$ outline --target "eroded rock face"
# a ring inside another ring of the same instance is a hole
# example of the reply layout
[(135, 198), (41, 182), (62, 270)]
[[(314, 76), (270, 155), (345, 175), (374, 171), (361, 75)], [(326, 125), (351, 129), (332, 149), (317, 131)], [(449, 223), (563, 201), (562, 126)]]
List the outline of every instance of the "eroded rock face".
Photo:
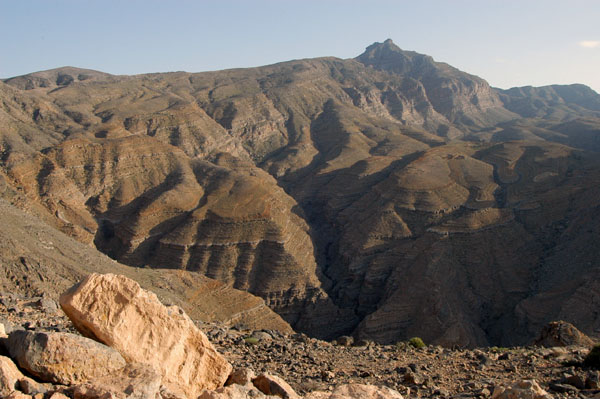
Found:
[(162, 383), (171, 391), (190, 398), (196, 398), (203, 389), (214, 389), (224, 384), (232, 369), (231, 365), (216, 351), (203, 333), (199, 330), (182, 310), (176, 306), (166, 307), (160, 303), (155, 294), (145, 291), (134, 281), (122, 276), (92, 274), (60, 297), (60, 305), (79, 331), (116, 349), (129, 362), (142, 363), (154, 368), (162, 377)]
[(6, 342), (10, 356), (18, 362), (19, 366), (44, 381), (68, 385), (87, 381), (91, 379), (96, 379), (111, 374), (125, 366), (125, 359), (115, 350), (90, 339), (69, 333), (60, 333), (32, 332), (20, 330), (11, 332)]

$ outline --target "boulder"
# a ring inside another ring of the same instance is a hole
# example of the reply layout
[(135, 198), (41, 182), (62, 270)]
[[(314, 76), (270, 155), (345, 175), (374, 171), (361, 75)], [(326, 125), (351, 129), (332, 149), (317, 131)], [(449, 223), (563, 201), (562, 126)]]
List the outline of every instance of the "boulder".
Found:
[(546, 347), (561, 347), (574, 345), (581, 346), (590, 347), (594, 345), (594, 341), (589, 337), (580, 331), (572, 324), (564, 321), (554, 321), (543, 327), (539, 335), (533, 342), (534, 345)]
[(284, 399), (298, 399), (300, 398), (290, 385), (285, 381), (281, 378), (273, 375), (267, 374), (262, 374), (252, 380), (252, 382), (257, 389), (266, 395), (272, 395), (280, 397)]
[(74, 399), (103, 399), (107, 398), (116, 399), (154, 399), (159, 397), (161, 385), (161, 377), (154, 369), (147, 365), (141, 364), (128, 364), (127, 366), (115, 373), (83, 384), (77, 385), (69, 389)]
[(371, 385), (359, 384), (345, 384), (336, 387), (330, 392), (315, 391), (310, 393), (305, 396), (305, 399), (403, 399), (403, 396), (398, 392), (386, 387), (379, 387)]
[(18, 364), (22, 368), (44, 381), (68, 385), (79, 383), (98, 378), (112, 373), (124, 367), (126, 363), (122, 356), (115, 350), (90, 339), (75, 334), (55, 332), (33, 332), (19, 330), (11, 332), (5, 344), (11, 356)]
[(156, 295), (141, 288), (138, 283), (126, 277), (112, 274), (101, 275), (94, 273), (70, 289), (60, 297), (60, 305), (76, 327), (82, 334), (100, 341), (119, 351), (128, 362), (142, 363), (151, 366), (162, 376), (163, 383), (172, 393), (185, 392), (184, 396), (195, 399), (203, 389), (214, 389), (222, 386), (227, 379), (232, 369), (231, 365), (217, 352), (208, 339), (194, 324), (190, 318), (177, 306), (167, 307), (161, 304)]
[(20, 379), (24, 378), (24, 376), (18, 369), (11, 359), (7, 357), (0, 356), (0, 397), (7, 396), (18, 388), (18, 384)]
[(491, 399), (551, 399), (552, 397), (549, 393), (542, 389), (535, 380), (521, 380), (508, 387), (499, 385), (495, 388)]

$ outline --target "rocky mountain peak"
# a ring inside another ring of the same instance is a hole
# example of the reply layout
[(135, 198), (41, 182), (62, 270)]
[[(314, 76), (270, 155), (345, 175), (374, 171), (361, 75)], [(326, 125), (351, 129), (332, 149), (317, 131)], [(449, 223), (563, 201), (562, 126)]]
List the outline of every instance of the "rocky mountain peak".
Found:
[(376, 42), (366, 48), (365, 52), (356, 58), (360, 62), (367, 66), (371, 66), (379, 70), (384, 70), (400, 74), (410, 74), (417, 69), (421, 69), (425, 66), (433, 66), (434, 62), (432, 57), (412, 51), (403, 50), (394, 43), (391, 39), (387, 39), (382, 43)]

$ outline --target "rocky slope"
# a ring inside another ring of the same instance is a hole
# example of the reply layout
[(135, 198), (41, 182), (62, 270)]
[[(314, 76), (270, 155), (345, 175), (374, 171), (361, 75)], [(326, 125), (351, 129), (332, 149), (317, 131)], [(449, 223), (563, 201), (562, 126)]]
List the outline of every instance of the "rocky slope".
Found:
[[(311, 338), (303, 334), (289, 334), (271, 330), (231, 329), (221, 324), (200, 323), (200, 327), (212, 341), (212, 346), (176, 307), (165, 308), (158, 303), (153, 295), (140, 289), (135, 282), (122, 276), (94, 274), (61, 296), (61, 304), (70, 316), (70, 321), (51, 299), (0, 294), (0, 396), (14, 398), (48, 397), (63, 399), (68, 395), (79, 398), (117, 397), (184, 398), (196, 389), (202, 398), (240, 398), (255, 397), (308, 398), (380, 399), (410, 397), (453, 398), (480, 397), (504, 398), (551, 397), (596, 397), (600, 391), (600, 376), (597, 370), (581, 364), (593, 342), (567, 322), (550, 323), (541, 333), (536, 342), (538, 346), (476, 349), (452, 349), (435, 346), (416, 347), (406, 342), (383, 346), (369, 341), (353, 341), (351, 337), (341, 337), (332, 343)], [(188, 381), (185, 364), (198, 356), (215, 358), (192, 370), (198, 377)], [(191, 338), (203, 340), (201, 347), (186, 344)], [(85, 335), (99, 341), (83, 338), (73, 327), (73, 323)], [(220, 379), (216, 386), (210, 380), (211, 376)], [(234, 371), (226, 379), (230, 362)], [(17, 362), (25, 375), (11, 363)], [(3, 355), (3, 348), (14, 360)], [(179, 368), (185, 373), (171, 373)], [(213, 384), (206, 391), (203, 384)], [(156, 364), (156, 357), (165, 359)], [(174, 365), (183, 362), (180, 368)]]
[(416, 335), (447, 346), (526, 343), (548, 321), (563, 317), (592, 335), (599, 327), (594, 305), (598, 292), (597, 193), (600, 165), (597, 159), (600, 95), (581, 85), (495, 90), (484, 81), (424, 55), (402, 50), (389, 40), (371, 45), (356, 59), (321, 58), (286, 62), (265, 67), (212, 72), (116, 76), (68, 67), (0, 81), (0, 193), (4, 199), (50, 225), (130, 266), (193, 271), (259, 296), (297, 330), (328, 340), (345, 333), (389, 344)]

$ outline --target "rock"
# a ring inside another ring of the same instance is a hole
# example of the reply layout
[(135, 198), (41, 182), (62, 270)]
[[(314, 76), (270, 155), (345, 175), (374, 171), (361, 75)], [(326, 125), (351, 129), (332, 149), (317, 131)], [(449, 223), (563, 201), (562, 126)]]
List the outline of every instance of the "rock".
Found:
[(112, 374), (88, 382), (84, 384), (77, 385), (69, 389), (72, 393), (74, 399), (103, 399), (107, 398), (122, 399), (152, 399), (157, 398), (160, 392), (161, 382), (161, 376), (154, 369), (147, 365), (139, 364), (128, 364), (127, 366)]
[(3, 399), (31, 399), (32, 397), (32, 396), (24, 394), (24, 393), (17, 391), (13, 391), (13, 392), (6, 396), (3, 396)]
[(240, 368), (231, 373), (227, 380), (225, 384), (226, 386), (234, 384), (242, 385), (246, 385), (252, 382), (252, 381), (256, 376), (253, 370), (249, 368)]
[(551, 383), (550, 382), (549, 387), (552, 391), (562, 393), (576, 393), (578, 390), (574, 386), (566, 384), (558, 383)]
[(261, 392), (251, 385), (241, 385), (235, 384), (230, 386), (222, 387), (214, 391), (206, 390), (202, 392), (198, 399), (239, 399), (252, 398), (256, 399), (269, 398), (278, 398), (275, 396), (266, 396)]
[(251, 336), (253, 338), (255, 338), (260, 341), (270, 341), (274, 338), (268, 333), (263, 331), (254, 331)]
[(125, 366), (125, 359), (115, 350), (90, 339), (75, 334), (55, 332), (40, 332), (36, 333), (22, 330), (11, 332), (7, 341), (7, 348), (12, 358), (24, 369), (44, 381), (69, 385), (83, 382), (101, 377), (111, 373)]
[(586, 387), (585, 378), (580, 375), (576, 374), (572, 374), (574, 375), (570, 375), (566, 376), (563, 380), (563, 383), (571, 385), (577, 388), (578, 389), (585, 389)]
[(551, 399), (552, 396), (542, 389), (535, 380), (520, 380), (509, 387), (501, 386), (496, 386), (492, 395), (492, 399)]
[(596, 370), (592, 370), (594, 371), (589, 371), (587, 377), (586, 375), (585, 388), (588, 389), (593, 389), (595, 390), (600, 389), (600, 373)]
[(534, 345), (549, 347), (560, 347), (573, 345), (590, 347), (594, 345), (594, 341), (570, 323), (563, 321), (555, 321), (544, 326), (537, 338), (533, 342)]
[(59, 308), (58, 307), (57, 303), (52, 299), (47, 297), (42, 297), (36, 304), (38, 307), (48, 313), (52, 314), (57, 312)]
[(424, 378), (420, 375), (412, 371), (408, 371), (404, 374), (403, 378), (403, 382), (406, 384), (413, 385), (419, 385), (423, 383), (424, 382)]
[(207, 338), (181, 309), (175, 306), (167, 307), (161, 304), (155, 294), (145, 291), (134, 281), (125, 277), (112, 274), (101, 275), (93, 273), (60, 297), (60, 304), (75, 326), (82, 334), (95, 338), (119, 351), (128, 362), (137, 362), (150, 365), (163, 376), (163, 384), (173, 392), (185, 392), (185, 397), (196, 398), (203, 389), (214, 389), (223, 385), (232, 370), (231, 366), (214, 348)]
[(278, 396), (284, 399), (295, 399), (299, 398), (299, 397), (290, 385), (285, 381), (281, 378), (273, 375), (267, 374), (262, 374), (252, 380), (252, 382), (257, 389), (263, 393), (267, 395), (271, 395)]
[(351, 346), (354, 342), (354, 338), (350, 336), (341, 336), (336, 339), (337, 344), (341, 346)]
[(2, 323), (0, 323), (0, 338), (6, 338), (7, 336), (4, 324)]
[(48, 391), (45, 386), (29, 378), (23, 378), (18, 381), (18, 385), (21, 391), (26, 394), (33, 395), (40, 393), (44, 394)]
[(334, 388), (332, 392), (312, 392), (306, 395), (304, 399), (403, 399), (403, 396), (398, 392), (386, 387), (377, 387), (372, 385), (356, 384), (345, 384)]
[(0, 356), (0, 397), (4, 397), (17, 389), (19, 381), (20, 380), (26, 377), (22, 374), (10, 358), (2, 356)]
[(54, 392), (47, 398), (50, 399), (70, 399), (70, 398), (61, 392)]

